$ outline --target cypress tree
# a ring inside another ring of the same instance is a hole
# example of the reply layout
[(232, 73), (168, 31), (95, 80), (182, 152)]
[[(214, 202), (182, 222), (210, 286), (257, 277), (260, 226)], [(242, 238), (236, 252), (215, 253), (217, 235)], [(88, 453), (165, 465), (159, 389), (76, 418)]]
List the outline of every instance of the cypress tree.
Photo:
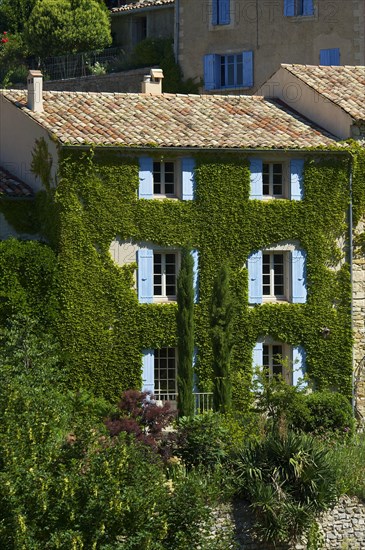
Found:
[(182, 253), (181, 267), (177, 282), (177, 299), (178, 309), (177, 318), (178, 340), (178, 410), (180, 416), (192, 416), (194, 412), (193, 379), (194, 328), (194, 299), (193, 276), (193, 259), (189, 250), (184, 249)]
[(229, 271), (227, 265), (222, 265), (214, 283), (211, 306), (211, 334), (213, 354), (213, 369), (214, 377), (213, 400), (213, 407), (215, 411), (225, 413), (231, 408), (231, 397), (232, 391), (230, 375), (230, 360), (233, 342), (232, 334), (234, 309), (229, 284)]

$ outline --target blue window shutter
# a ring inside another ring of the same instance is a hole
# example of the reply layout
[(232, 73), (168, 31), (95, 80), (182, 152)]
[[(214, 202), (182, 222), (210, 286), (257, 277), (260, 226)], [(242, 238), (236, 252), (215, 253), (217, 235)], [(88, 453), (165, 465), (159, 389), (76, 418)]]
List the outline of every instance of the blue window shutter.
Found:
[(204, 56), (204, 85), (206, 90), (212, 90), (220, 87), (220, 56), (216, 54), (209, 54)]
[(340, 51), (337, 47), (332, 49), (324, 49), (320, 50), (320, 65), (329, 66), (339, 66), (340, 64)]
[(199, 299), (199, 254), (198, 250), (194, 249), (190, 252), (193, 258), (194, 265), (193, 263), (193, 276), (194, 296), (194, 303), (198, 303)]
[(246, 87), (252, 87), (253, 85), (253, 51), (244, 51), (242, 55), (243, 55), (243, 86)]
[(303, 15), (307, 16), (312, 15), (314, 15), (314, 11), (313, 0), (303, 0)]
[(230, 0), (218, 0), (218, 23), (221, 25), (226, 25), (230, 23)]
[(293, 386), (299, 386), (303, 387), (307, 386), (307, 383), (302, 381), (306, 372), (306, 356), (305, 349), (301, 346), (293, 347), (292, 359), (293, 361)]
[(303, 159), (293, 159), (290, 163), (290, 195), (292, 200), (302, 200), (304, 195), (303, 179), (304, 161)]
[(262, 200), (263, 196), (263, 178), (262, 174), (263, 170), (263, 160), (255, 158), (249, 158), (250, 166), (250, 199), (255, 199)]
[(195, 160), (192, 158), (182, 158), (182, 200), (193, 200), (194, 198), (195, 183), (194, 176)]
[(146, 349), (142, 351), (142, 391), (146, 391), (154, 393), (154, 349)]
[(138, 271), (138, 298), (140, 303), (151, 303), (153, 300), (153, 249), (142, 248), (137, 251)]
[(258, 304), (262, 303), (262, 251), (257, 251), (249, 256), (247, 262), (249, 285), (249, 303), (254, 305), (254, 303)]
[(294, 16), (295, 14), (295, 0), (284, 0), (284, 15), (287, 16)]
[(140, 157), (139, 160), (139, 195), (138, 193), (139, 198), (149, 199), (153, 199), (153, 159), (148, 157)]
[(212, 0), (212, 25), (218, 25), (218, 4), (219, 0)]
[(305, 251), (301, 250), (293, 250), (291, 255), (292, 267), (292, 303), (306, 303), (307, 298), (306, 281), (306, 255)]
[(253, 350), (253, 354), (252, 358), (253, 358), (252, 364), (253, 370), (253, 382), (256, 382), (256, 388), (260, 393), (262, 390), (262, 386), (258, 382), (258, 371), (257, 373), (258, 367), (260, 371), (262, 371), (263, 363), (263, 343), (261, 342), (257, 342), (254, 347)]

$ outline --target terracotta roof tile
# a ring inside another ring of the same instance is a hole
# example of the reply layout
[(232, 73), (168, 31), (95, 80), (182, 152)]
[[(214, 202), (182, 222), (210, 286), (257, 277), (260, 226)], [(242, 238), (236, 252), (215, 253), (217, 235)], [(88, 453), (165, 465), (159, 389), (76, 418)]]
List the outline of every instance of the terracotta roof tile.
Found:
[(346, 112), (356, 120), (365, 121), (365, 66), (320, 66), (300, 65), (282, 64), (281, 66), (287, 70), (328, 99), (341, 107)]
[(12, 198), (29, 198), (33, 196), (33, 192), (31, 188), (26, 184), (11, 174), (6, 170), (0, 167), (0, 197), (4, 196)]
[(127, 12), (132, 10), (136, 10), (144, 8), (151, 7), (169, 5), (173, 5), (176, 0), (136, 0), (133, 2), (129, 2), (119, 7), (113, 7), (110, 9), (111, 13), (116, 13)]
[(157, 145), (161, 147), (232, 148), (305, 148), (316, 146), (327, 146), (335, 143), (335, 138), (277, 101), (265, 99), (259, 96), (197, 95), (164, 94), (157, 96), (141, 94), (106, 93), (65, 92), (43, 92), (44, 111), (40, 113), (30, 111), (26, 106), (25, 92), (20, 90), (2, 90), (4, 97), (15, 104), (26, 114), (40, 124), (63, 144), (84, 144), (146, 147)]

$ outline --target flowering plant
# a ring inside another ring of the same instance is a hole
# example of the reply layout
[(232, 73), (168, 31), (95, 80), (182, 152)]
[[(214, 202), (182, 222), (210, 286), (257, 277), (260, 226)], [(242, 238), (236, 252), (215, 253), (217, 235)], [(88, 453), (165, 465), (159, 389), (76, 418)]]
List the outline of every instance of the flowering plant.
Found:
[(4, 31), (0, 42), (3, 44), (8, 43), (9, 41), (9, 39), (7, 35), (8, 34), (7, 31)]

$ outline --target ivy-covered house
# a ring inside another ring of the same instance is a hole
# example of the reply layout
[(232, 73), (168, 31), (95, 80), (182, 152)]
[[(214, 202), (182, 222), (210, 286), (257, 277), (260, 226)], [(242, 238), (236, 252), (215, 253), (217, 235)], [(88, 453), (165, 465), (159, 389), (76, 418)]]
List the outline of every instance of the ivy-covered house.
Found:
[[(347, 244), (350, 240), (348, 219), (351, 190), (349, 186), (350, 147), (344, 147), (338, 139), (278, 101), (256, 96), (84, 93), (42, 92), (42, 76), (35, 72), (29, 76), (28, 91), (2, 90), (0, 101), (0, 165), (12, 163), (13, 173), (42, 195), (41, 227), (58, 256), (57, 298), (60, 305), (55, 327), (71, 364), (73, 385), (85, 384), (99, 393), (115, 398), (124, 389), (137, 386), (153, 391), (160, 399), (175, 400), (177, 389), (176, 281), (183, 247), (191, 248), (195, 266), (195, 364), (197, 393), (212, 391), (212, 358), (209, 314), (213, 284), (221, 263), (229, 263), (236, 308), (231, 374), (235, 407), (242, 407), (248, 398), (254, 364), (265, 367), (270, 375), (281, 373), (290, 384), (297, 384), (305, 373), (313, 388), (333, 388), (350, 397), (352, 390), (351, 285)], [(359, 179), (354, 172), (352, 184), (355, 193)]]

